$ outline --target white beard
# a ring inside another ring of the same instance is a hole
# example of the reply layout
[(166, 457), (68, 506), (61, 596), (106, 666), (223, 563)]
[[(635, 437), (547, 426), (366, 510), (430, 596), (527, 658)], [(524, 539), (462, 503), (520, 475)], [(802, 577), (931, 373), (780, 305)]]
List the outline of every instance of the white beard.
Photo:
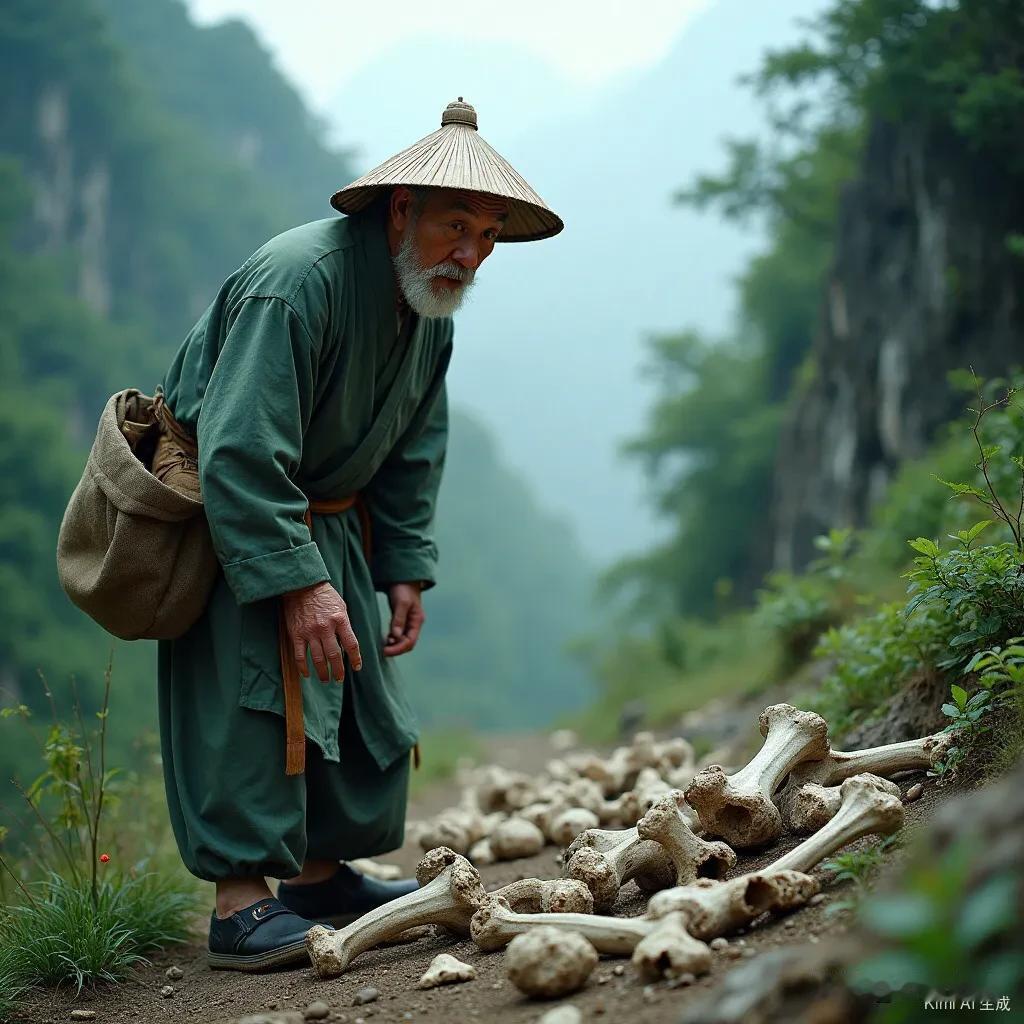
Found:
[[(419, 250), (414, 237), (415, 221), (411, 221), (403, 239), (398, 253), (392, 258), (399, 286), (408, 304), (419, 316), (429, 318), (449, 318), (461, 305), (475, 278), (475, 271), (461, 266), (453, 261), (445, 261), (431, 268), (424, 268)], [(458, 288), (440, 290), (434, 283), (434, 278), (443, 277), (462, 282)]]

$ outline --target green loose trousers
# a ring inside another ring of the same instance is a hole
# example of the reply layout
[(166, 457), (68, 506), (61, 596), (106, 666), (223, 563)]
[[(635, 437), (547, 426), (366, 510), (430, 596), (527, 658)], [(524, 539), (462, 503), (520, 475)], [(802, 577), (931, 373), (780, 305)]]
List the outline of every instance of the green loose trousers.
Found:
[[(205, 613), (183, 637), (159, 643), (158, 672), (162, 753), (170, 816), (181, 854), (189, 871), (206, 880), (250, 876), (293, 877), (307, 859), (346, 859), (382, 852), (402, 844), (410, 751), (418, 730), (402, 681), (382, 654), (383, 632), (376, 592), (395, 582), (419, 580), (433, 586), (437, 554), (430, 534), (448, 435), (444, 378), (452, 347), (452, 320), (414, 318), (398, 336), (395, 283), (382, 217), (374, 210), (349, 218), (332, 218), (296, 228), (270, 240), (231, 276), (182, 344), (162, 383), (170, 410), (198, 439), (200, 486), (221, 570)], [(277, 619), (279, 594), (328, 580), (341, 593), (360, 644), (364, 667), (355, 673), (347, 663), (345, 681), (321, 684), (314, 670), (302, 681), (308, 760), (305, 775), (285, 776), (285, 737)], [(313, 516), (312, 533), (303, 521), (308, 499), (337, 499), (359, 492), (366, 501), (371, 527), (371, 554), (366, 559), (358, 511)]]

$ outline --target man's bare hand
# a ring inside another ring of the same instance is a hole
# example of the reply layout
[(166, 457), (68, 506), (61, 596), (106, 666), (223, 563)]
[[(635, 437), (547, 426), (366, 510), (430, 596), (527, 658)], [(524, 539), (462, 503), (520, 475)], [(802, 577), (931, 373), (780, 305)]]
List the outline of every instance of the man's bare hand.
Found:
[(422, 607), (421, 584), (417, 582), (392, 584), (388, 589), (388, 597), (392, 613), (392, 617), (383, 651), (384, 657), (393, 657), (406, 653), (415, 647), (425, 620), (425, 615)]
[(362, 666), (359, 644), (350, 622), (345, 602), (329, 582), (322, 582), (312, 586), (284, 594), (282, 598), (285, 622), (293, 654), (298, 670), (303, 677), (308, 676), (306, 650), (308, 645), (319, 679), (324, 683), (330, 680), (328, 668), (338, 682), (344, 680), (344, 664), (342, 649), (346, 653), (354, 670), (358, 671)]

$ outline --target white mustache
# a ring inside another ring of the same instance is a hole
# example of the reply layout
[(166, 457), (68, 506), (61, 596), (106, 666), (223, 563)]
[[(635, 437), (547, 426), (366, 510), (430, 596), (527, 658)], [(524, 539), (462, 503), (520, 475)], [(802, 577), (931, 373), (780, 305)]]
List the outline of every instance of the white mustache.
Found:
[(468, 283), (473, 280), (475, 273), (472, 269), (463, 267), (452, 261), (447, 261), (425, 271), (425, 275), (430, 278), (439, 277), (445, 277), (456, 281)]

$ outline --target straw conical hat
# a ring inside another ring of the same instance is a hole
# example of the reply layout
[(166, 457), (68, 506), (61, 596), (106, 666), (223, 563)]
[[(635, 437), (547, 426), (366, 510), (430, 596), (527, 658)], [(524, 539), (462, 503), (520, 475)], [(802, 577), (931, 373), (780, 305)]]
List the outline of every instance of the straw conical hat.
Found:
[(553, 236), (562, 230), (563, 222), (503, 157), (478, 134), (476, 110), (460, 98), (448, 105), (441, 116), (441, 128), (392, 157), (332, 196), (331, 203), (340, 212), (352, 214), (364, 209), (380, 193), (398, 185), (446, 188), (477, 192), (501, 198), (508, 202), (509, 216), (497, 240), (501, 242), (530, 241)]

